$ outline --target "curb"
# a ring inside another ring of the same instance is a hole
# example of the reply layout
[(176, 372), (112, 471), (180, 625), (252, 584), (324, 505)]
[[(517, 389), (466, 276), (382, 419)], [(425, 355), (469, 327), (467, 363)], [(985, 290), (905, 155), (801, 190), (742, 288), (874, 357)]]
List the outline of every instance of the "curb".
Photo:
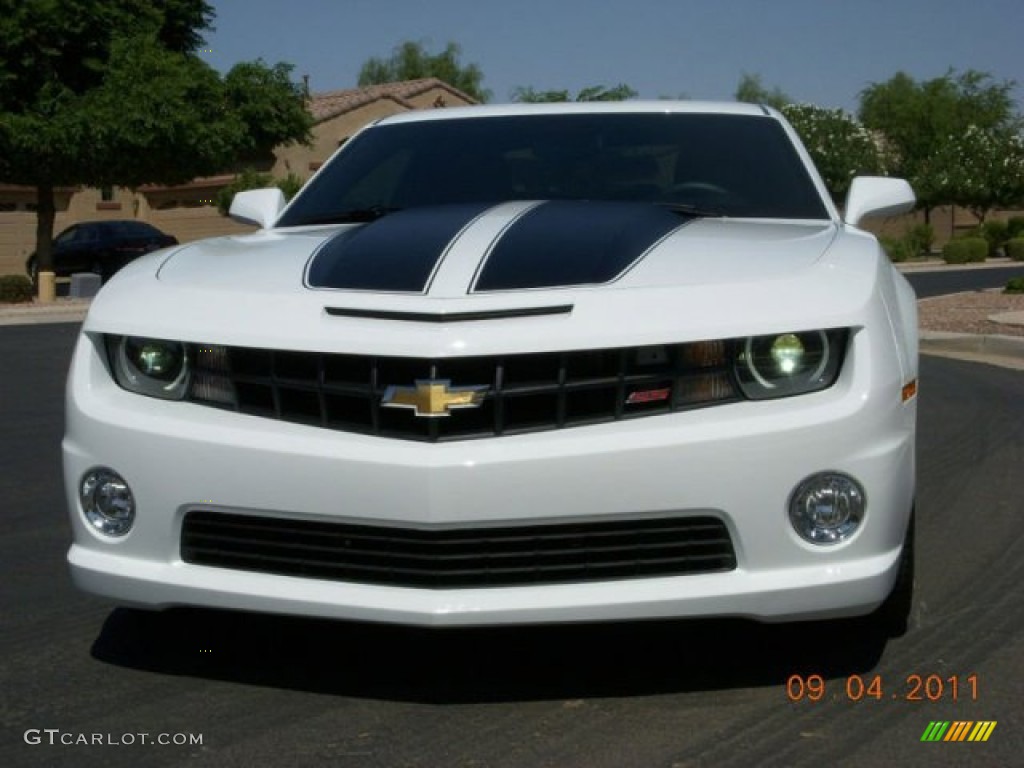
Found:
[(920, 353), (975, 362), (981, 362), (1024, 371), (1024, 337), (1001, 335), (982, 335), (929, 331), (920, 331)]
[(56, 323), (81, 322), (85, 319), (90, 305), (90, 300), (58, 300), (52, 303), (44, 305), (33, 303), (0, 307), (0, 326), (15, 325), (30, 325)]
[(993, 257), (981, 263), (955, 264), (947, 264), (944, 260), (934, 258), (915, 262), (897, 262), (893, 264), (899, 272), (909, 273), (917, 273), (963, 271), (969, 271), (1010, 268), (1024, 266), (1024, 263), (1004, 257)]

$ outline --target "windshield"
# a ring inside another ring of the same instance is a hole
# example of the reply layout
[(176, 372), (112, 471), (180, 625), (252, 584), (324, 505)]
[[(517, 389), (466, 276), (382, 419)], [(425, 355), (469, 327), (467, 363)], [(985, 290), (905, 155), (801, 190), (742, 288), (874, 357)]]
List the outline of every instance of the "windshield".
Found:
[(626, 201), (664, 205), (690, 215), (824, 220), (829, 214), (807, 170), (779, 122), (768, 116), (664, 113), (577, 113), (474, 117), (384, 125), (369, 129), (350, 142), (308, 186), (283, 215), (278, 227), (375, 219), (392, 211), (444, 204), (493, 203), (515, 200), (579, 200)]

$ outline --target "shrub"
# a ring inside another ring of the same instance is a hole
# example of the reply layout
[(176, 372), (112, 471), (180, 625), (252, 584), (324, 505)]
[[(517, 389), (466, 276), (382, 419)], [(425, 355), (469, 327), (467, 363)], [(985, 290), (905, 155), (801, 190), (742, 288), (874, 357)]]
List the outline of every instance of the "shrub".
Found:
[(982, 235), (988, 244), (988, 255), (991, 257), (997, 255), (999, 250), (1003, 247), (1008, 239), (1008, 226), (1007, 222), (999, 220), (992, 220), (984, 223), (980, 228)]
[(1007, 238), (1010, 240), (1024, 237), (1024, 216), (1016, 216), (1008, 218), (1007, 222)]
[(961, 264), (971, 262), (983, 262), (988, 254), (988, 244), (985, 239), (977, 237), (964, 237), (949, 241), (944, 247), (942, 253), (943, 258), (947, 264)]
[(892, 238), (883, 236), (878, 239), (889, 258), (893, 262), (903, 262), (917, 255), (918, 252), (916, 246), (906, 238)]
[(1009, 294), (1024, 294), (1024, 277), (1016, 277), (1009, 280), (1003, 292)]
[(0, 303), (23, 303), (32, 301), (34, 293), (31, 280), (27, 276), (21, 275), (7, 275), (5, 276), (0, 276)]
[(1005, 248), (1006, 255), (1014, 261), (1024, 261), (1024, 237), (1018, 237), (1007, 241)]
[(904, 237), (908, 244), (915, 251), (912, 255), (918, 255), (922, 253), (930, 253), (935, 240), (934, 229), (930, 224), (924, 223), (919, 223), (910, 228)]

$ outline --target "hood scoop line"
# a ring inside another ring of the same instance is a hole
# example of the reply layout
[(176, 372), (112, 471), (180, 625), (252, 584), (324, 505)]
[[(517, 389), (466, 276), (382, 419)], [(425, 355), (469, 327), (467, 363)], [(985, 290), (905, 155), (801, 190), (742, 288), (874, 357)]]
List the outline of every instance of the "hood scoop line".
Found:
[(332, 316), (415, 322), (428, 322), (437, 323), (477, 321), (568, 314), (574, 309), (572, 304), (543, 307), (532, 307), (474, 311), (437, 313), (325, 307), (327, 314)]

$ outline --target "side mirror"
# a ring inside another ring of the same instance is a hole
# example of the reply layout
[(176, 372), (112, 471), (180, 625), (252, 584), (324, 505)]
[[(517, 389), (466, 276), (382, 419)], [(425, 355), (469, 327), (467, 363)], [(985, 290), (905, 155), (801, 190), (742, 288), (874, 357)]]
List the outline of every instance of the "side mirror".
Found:
[(248, 190), (237, 193), (232, 200), (229, 212), (229, 217), (244, 224), (254, 224), (264, 229), (272, 227), (285, 206), (285, 199), (281, 190), (277, 188)]
[(857, 226), (864, 218), (897, 215), (912, 210), (917, 198), (907, 180), (893, 178), (864, 176), (853, 179), (847, 198), (845, 208), (845, 221), (852, 226)]

